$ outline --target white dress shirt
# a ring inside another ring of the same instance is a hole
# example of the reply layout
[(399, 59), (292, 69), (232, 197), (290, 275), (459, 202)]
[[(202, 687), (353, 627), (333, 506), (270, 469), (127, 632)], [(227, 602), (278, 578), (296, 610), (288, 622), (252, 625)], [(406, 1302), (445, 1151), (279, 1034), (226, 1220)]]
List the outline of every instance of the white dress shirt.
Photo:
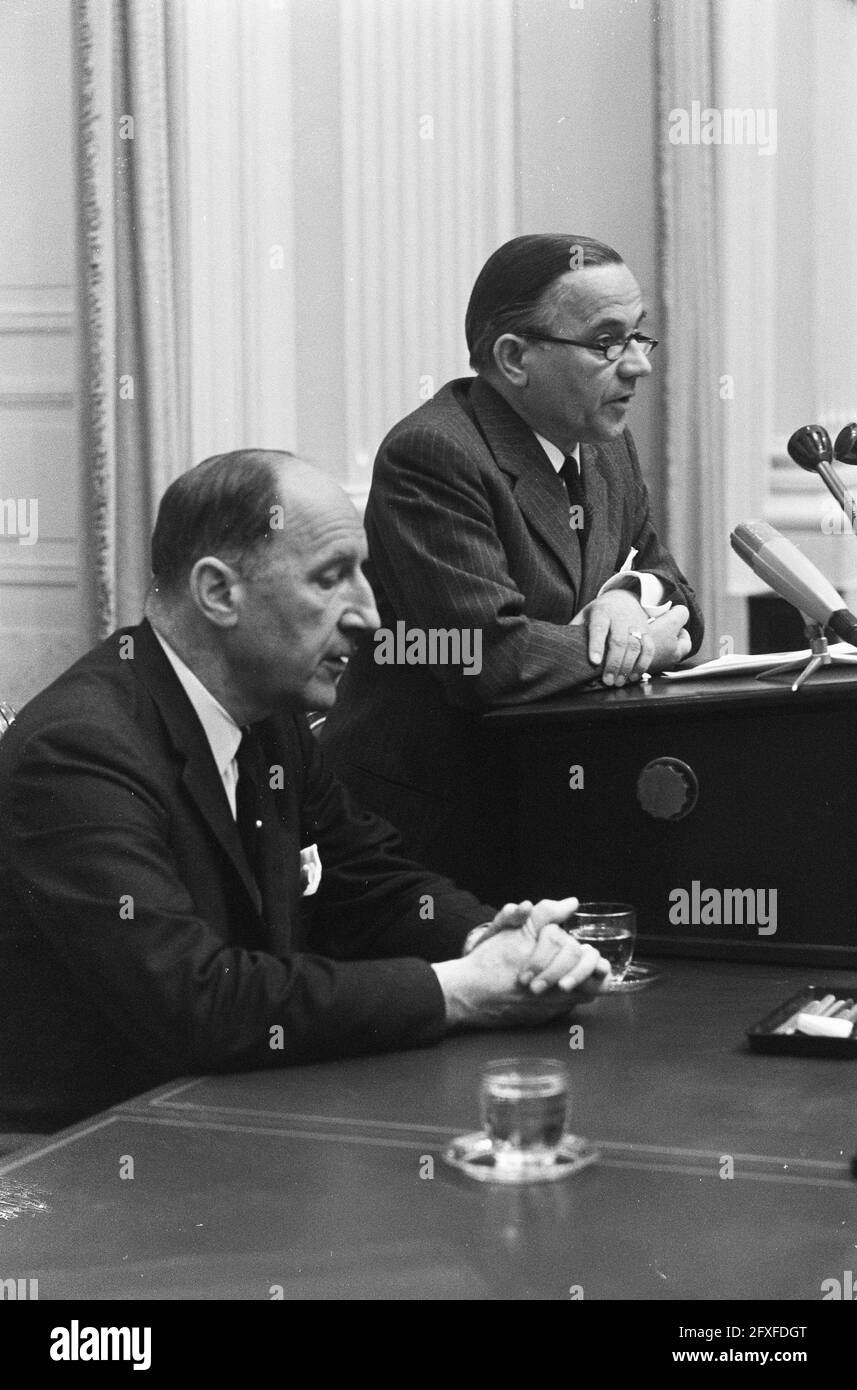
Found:
[[(629, 571), (636, 552), (632, 551), (626, 564), (628, 568), (610, 577), (599, 589), (598, 596), (617, 588), (638, 588), (639, 601), (650, 621), (668, 611), (672, 606), (671, 602), (664, 602), (664, 586), (662, 580), (649, 572)], [(536, 437), (555, 471), (559, 474), (567, 457), (574, 458), (577, 463), (579, 476), (583, 476), (579, 444), (567, 455), (551, 441), (536, 433)]]
[(203, 727), (225, 790), (233, 816), (237, 819), (236, 792), (238, 773), (236, 757), (242, 736), (242, 730), (230, 715), (161, 635), (154, 629), (156, 637), (187, 695)]

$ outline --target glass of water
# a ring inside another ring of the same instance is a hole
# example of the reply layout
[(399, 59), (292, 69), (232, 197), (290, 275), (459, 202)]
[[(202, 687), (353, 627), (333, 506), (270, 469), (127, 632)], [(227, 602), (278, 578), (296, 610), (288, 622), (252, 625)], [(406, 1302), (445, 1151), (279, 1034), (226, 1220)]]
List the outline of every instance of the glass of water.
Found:
[(621, 991), (635, 986), (626, 977), (633, 956), (636, 939), (636, 911), (634, 907), (623, 903), (595, 902), (581, 904), (570, 923), (568, 930), (579, 942), (593, 945), (611, 966), (611, 978), (604, 988), (609, 991)]
[(483, 1130), (490, 1142), (497, 1169), (520, 1170), (523, 1176), (531, 1169), (553, 1164), (565, 1133), (569, 1094), (569, 1081), (566, 1063), (556, 1059), (536, 1057), (503, 1059), (490, 1062), (483, 1068), (480, 1097)]

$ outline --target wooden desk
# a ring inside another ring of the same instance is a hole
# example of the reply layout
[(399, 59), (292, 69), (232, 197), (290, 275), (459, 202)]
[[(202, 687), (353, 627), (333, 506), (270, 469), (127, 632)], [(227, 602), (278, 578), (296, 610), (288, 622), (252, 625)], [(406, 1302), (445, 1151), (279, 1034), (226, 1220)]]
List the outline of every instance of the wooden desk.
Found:
[[(576, 1016), (584, 1027), (584, 1049), (569, 1051), (567, 1027), (455, 1037), (431, 1049), (279, 1071), (177, 1081), (6, 1159), (0, 1169), (0, 1277), (39, 1278), (39, 1299), (268, 1299), (281, 1288), (285, 1299), (568, 1299), (574, 1286), (589, 1300), (822, 1299), (821, 1282), (854, 1268), (857, 1214), (849, 1161), (857, 1142), (854, 1114), (854, 1062), (760, 1056), (747, 1052), (743, 1031), (806, 981), (845, 983), (846, 977), (789, 966), (663, 961), (661, 980), (643, 992), (603, 999)], [(567, 1056), (572, 1078), (572, 1128), (600, 1145), (602, 1162), (560, 1183), (517, 1189), (473, 1182), (444, 1165), (439, 1154), (449, 1137), (475, 1127), (479, 1071), (486, 1059), (512, 1054)], [(731, 1157), (735, 1177), (721, 1177)]]
[[(637, 906), (640, 930), (652, 952), (768, 961), (774, 959), (857, 969), (857, 720), (857, 683), (851, 667), (825, 671), (795, 695), (783, 682), (738, 678), (670, 683), (662, 678), (642, 686), (584, 691), (572, 698), (495, 711), (482, 719), (484, 735), (502, 754), (502, 774), (495, 773), (486, 800), (506, 836), (503, 870), (485, 894), (487, 902), (575, 893), (583, 900), (629, 901)], [(761, 934), (745, 899), (738, 922), (727, 894), (750, 889), (765, 916), (775, 892), (776, 932)], [(710, 889), (716, 894), (690, 924), (675, 921), (682, 901), (671, 896), (679, 889), (691, 905)]]

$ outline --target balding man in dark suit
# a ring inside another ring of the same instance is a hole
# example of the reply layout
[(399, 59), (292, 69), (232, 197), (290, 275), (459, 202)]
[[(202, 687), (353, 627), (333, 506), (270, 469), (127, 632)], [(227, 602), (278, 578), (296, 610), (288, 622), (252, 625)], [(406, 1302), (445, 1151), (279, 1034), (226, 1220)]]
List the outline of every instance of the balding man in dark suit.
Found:
[(362, 800), (398, 825), (411, 852), (469, 883), (479, 882), (476, 828), (492, 811), (485, 804), (484, 747), (479, 734), (479, 713), (489, 706), (516, 704), (571, 692), (594, 680), (616, 687), (676, 664), (698, 647), (704, 626), (692, 589), (651, 525), (648, 495), (626, 419), (638, 382), (650, 374), (653, 340), (641, 331), (645, 314), (638, 284), (617, 252), (582, 236), (518, 237), (491, 256), (476, 282), (466, 317), (467, 340), (477, 377), (453, 381), (391, 430), (378, 452), (365, 518), (370, 554), (368, 569), (382, 622), (373, 647), (364, 647), (350, 665), (322, 737), (341, 777)]
[(609, 967), (592, 948), (580, 945), (561, 928), (577, 900), (512, 903), (498, 913), (403, 856), (393, 828), (352, 804), (307, 729), (306, 710), (331, 708), (346, 660), (378, 622), (372, 592), (362, 571), (367, 547), (359, 517), (346, 495), (320, 471), (281, 453), (243, 451), (210, 459), (174, 481), (162, 501), (152, 547), (154, 577), (143, 624), (114, 633), (26, 706), (0, 745), (0, 1130), (52, 1129), (182, 1073), (278, 1066), (434, 1041), (450, 1027), (536, 1022), (564, 1014), (575, 1000), (596, 993)]

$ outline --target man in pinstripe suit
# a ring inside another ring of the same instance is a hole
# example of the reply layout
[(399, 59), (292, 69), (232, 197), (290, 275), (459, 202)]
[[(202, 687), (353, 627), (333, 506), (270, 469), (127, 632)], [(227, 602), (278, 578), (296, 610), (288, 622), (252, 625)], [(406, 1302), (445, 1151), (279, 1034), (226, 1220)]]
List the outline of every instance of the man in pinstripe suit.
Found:
[[(595, 680), (615, 687), (678, 663), (699, 646), (704, 624), (692, 590), (651, 524), (647, 491), (625, 420), (638, 382), (650, 374), (653, 340), (640, 331), (645, 314), (638, 284), (618, 253), (599, 242), (573, 234), (516, 237), (491, 256), (474, 284), (465, 330), (476, 377), (452, 381), (390, 431), (377, 455), (365, 520), (369, 546), (368, 576), (376, 595), (382, 630), (351, 661), (322, 737), (338, 771), (360, 801), (396, 824), (414, 856), (467, 882), (474, 881), (474, 825), (485, 809), (479, 715), (487, 706), (516, 704), (570, 692)], [(418, 636), (436, 631), (466, 634), (480, 664), (430, 664), (430, 646)]]

